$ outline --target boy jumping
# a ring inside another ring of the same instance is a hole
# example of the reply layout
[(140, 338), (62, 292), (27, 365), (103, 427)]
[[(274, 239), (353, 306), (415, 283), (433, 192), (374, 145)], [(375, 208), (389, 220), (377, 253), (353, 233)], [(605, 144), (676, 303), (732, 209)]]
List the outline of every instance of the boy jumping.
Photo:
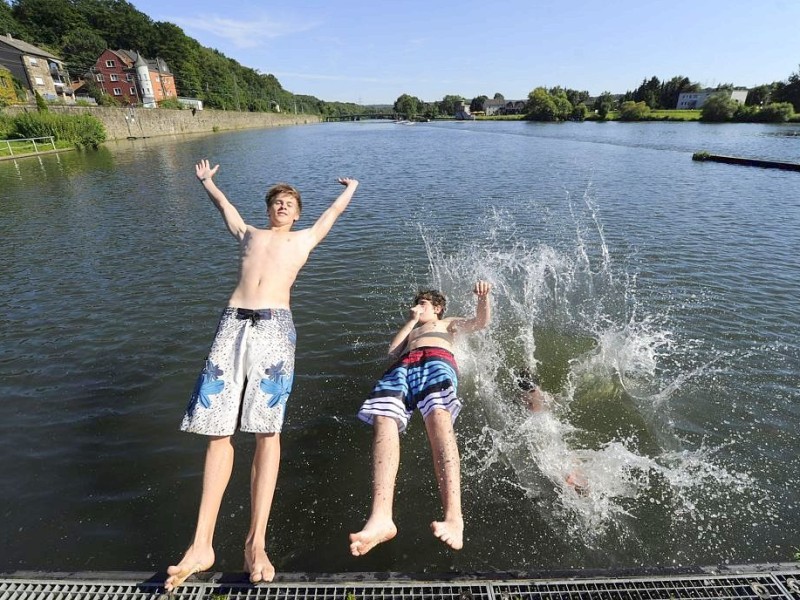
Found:
[(390, 357), (397, 360), (378, 382), (358, 413), (359, 418), (374, 427), (373, 448), (373, 496), (371, 513), (362, 530), (349, 536), (351, 555), (362, 556), (378, 544), (393, 539), (398, 531), (393, 520), (393, 498), (400, 453), (399, 436), (406, 428), (414, 409), (418, 408), (422, 414), (432, 451), (434, 467), (443, 507), (444, 519), (430, 523), (434, 536), (453, 549), (458, 551), (463, 545), (463, 519), (461, 510), (460, 461), (453, 425), (462, 405), (457, 396), (457, 366), (452, 353), (455, 335), (481, 330), (486, 327), (491, 317), (489, 295), (491, 287), (488, 282), (478, 281), (473, 290), (477, 297), (476, 315), (470, 319), (455, 317), (443, 318), (446, 306), (446, 298), (436, 290), (421, 292), (414, 299), (407, 322), (393, 338), (388, 351)]
[(236, 428), (255, 434), (256, 446), (251, 472), (251, 521), (244, 548), (244, 567), (253, 583), (273, 580), (276, 571), (266, 555), (266, 530), (277, 479), (280, 457), (280, 432), (293, 380), (296, 336), (290, 308), (290, 292), (299, 271), (307, 261), (310, 253), (325, 236), (348, 205), (358, 185), (358, 180), (345, 178), (337, 180), (346, 188), (309, 229), (290, 231), (302, 212), (300, 192), (286, 184), (278, 184), (267, 192), (266, 205), (269, 227), (263, 230), (247, 224), (212, 179), (220, 166), (211, 167), (206, 159), (195, 166), (195, 174), (211, 201), (219, 211), (228, 230), (239, 244), (239, 280), (222, 314), (210, 352), (199, 378), (181, 426), (182, 430), (208, 436), (201, 498), (194, 539), (180, 562), (168, 568), (165, 589), (170, 593), (194, 573), (210, 569), (215, 559), (212, 541), (221, 502), (232, 471), (234, 452), (231, 438)]

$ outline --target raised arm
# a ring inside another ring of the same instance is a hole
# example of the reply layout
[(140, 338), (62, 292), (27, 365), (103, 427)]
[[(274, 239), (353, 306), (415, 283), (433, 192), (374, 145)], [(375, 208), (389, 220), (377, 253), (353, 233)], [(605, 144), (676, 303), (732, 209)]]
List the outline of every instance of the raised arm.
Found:
[(203, 186), (209, 197), (221, 214), (228, 230), (237, 240), (241, 241), (244, 236), (247, 227), (244, 221), (236, 209), (228, 200), (219, 188), (215, 184), (212, 177), (218, 172), (219, 164), (211, 168), (208, 159), (203, 159), (196, 164), (195, 168), (197, 177)]
[(338, 218), (347, 207), (359, 183), (356, 179), (348, 178), (341, 178), (337, 181), (345, 186), (345, 190), (341, 193), (328, 209), (322, 213), (310, 230), (313, 240), (315, 244), (319, 243), (328, 233)]
[(407, 342), (410, 333), (418, 322), (423, 308), (417, 305), (411, 308), (409, 312), (409, 318), (405, 325), (396, 333), (389, 346), (388, 351), (389, 357), (395, 358), (402, 354)]
[(468, 333), (477, 331), (485, 328), (489, 323), (491, 319), (491, 305), (489, 296), (491, 289), (491, 284), (485, 281), (478, 281), (475, 285), (473, 292), (477, 297), (476, 315), (470, 319), (455, 319), (449, 324), (448, 329), (451, 333)]

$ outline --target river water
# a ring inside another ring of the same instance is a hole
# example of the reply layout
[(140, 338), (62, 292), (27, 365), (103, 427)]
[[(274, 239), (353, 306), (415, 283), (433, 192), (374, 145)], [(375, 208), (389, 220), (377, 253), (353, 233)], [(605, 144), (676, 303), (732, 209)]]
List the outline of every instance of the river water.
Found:
[[(800, 543), (799, 458), (800, 298), (800, 173), (692, 162), (695, 150), (800, 162), (798, 126), (623, 123), (544, 124), (492, 122), (401, 125), (365, 122), (140, 140), (79, 152), (0, 163), (0, 450), (4, 456), (0, 500), (4, 537), (0, 570), (161, 570), (181, 556), (194, 529), (205, 440), (178, 432), (178, 424), (236, 276), (236, 247), (193, 175), (193, 163), (204, 156), (221, 165), (217, 181), (249, 223), (264, 225), (263, 191), (277, 181), (289, 181), (303, 190), (307, 227), (342, 189), (334, 179), (348, 175), (362, 181), (353, 202), (301, 273), (292, 296), (298, 335), (297, 372), (283, 436), (282, 467), (270, 525), (269, 554), (281, 572), (393, 571), (420, 572), (605, 568), (787, 561)], [(448, 552), (430, 534), (428, 523), (441, 515), (423, 424), (417, 415), (404, 435), (396, 507), (399, 537), (359, 559), (349, 556), (347, 533), (360, 529), (369, 507), (371, 430), (354, 417), (359, 405), (385, 367), (384, 350), (418, 287), (439, 287), (449, 296), (449, 315), (473, 313), (472, 285), (480, 277), (494, 283), (494, 318), (489, 329), (461, 341), (458, 351), (464, 407), (456, 429), (462, 456), (466, 540), (461, 553)], [(239, 571), (249, 512), (250, 435), (238, 434), (236, 468), (221, 512), (216, 538), (217, 570)], [(512, 380), (515, 369), (537, 371), (552, 410), (532, 415), (523, 408)], [(583, 495), (566, 484), (566, 475), (577, 470), (589, 481)]]

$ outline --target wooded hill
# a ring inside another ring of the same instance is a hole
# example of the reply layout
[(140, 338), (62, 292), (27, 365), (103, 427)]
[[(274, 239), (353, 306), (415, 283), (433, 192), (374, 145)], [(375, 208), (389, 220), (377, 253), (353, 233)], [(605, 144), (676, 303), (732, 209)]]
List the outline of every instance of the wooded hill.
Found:
[(210, 108), (249, 111), (270, 111), (276, 102), (283, 111), (328, 115), (362, 113), (365, 109), (355, 104), (323, 101), (313, 96), (294, 94), (284, 89), (274, 76), (243, 65), (214, 49), (203, 46), (173, 23), (155, 21), (125, 0), (10, 0), (0, 0), (0, 31), (49, 51), (63, 60), (73, 80), (83, 79), (105, 48), (134, 50), (151, 59), (158, 57), (164, 59), (174, 75), (179, 95), (201, 99)]

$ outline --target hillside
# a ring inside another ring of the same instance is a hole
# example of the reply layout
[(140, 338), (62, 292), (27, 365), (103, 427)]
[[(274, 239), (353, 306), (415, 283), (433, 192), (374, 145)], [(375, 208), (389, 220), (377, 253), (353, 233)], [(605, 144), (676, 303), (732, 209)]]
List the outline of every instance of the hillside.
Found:
[(47, 50), (62, 58), (73, 79), (84, 78), (100, 53), (106, 48), (135, 50), (149, 58), (159, 57), (165, 60), (174, 75), (179, 95), (199, 98), (210, 108), (249, 111), (270, 111), (276, 104), (284, 108), (314, 114), (345, 114), (364, 111), (358, 105), (324, 101), (308, 95), (296, 95), (284, 89), (274, 75), (261, 73), (257, 70), (243, 65), (212, 48), (204, 47), (173, 23), (155, 21), (125, 0), (13, 0), (11, 5), (5, 0), (0, 0), (0, 31)]

